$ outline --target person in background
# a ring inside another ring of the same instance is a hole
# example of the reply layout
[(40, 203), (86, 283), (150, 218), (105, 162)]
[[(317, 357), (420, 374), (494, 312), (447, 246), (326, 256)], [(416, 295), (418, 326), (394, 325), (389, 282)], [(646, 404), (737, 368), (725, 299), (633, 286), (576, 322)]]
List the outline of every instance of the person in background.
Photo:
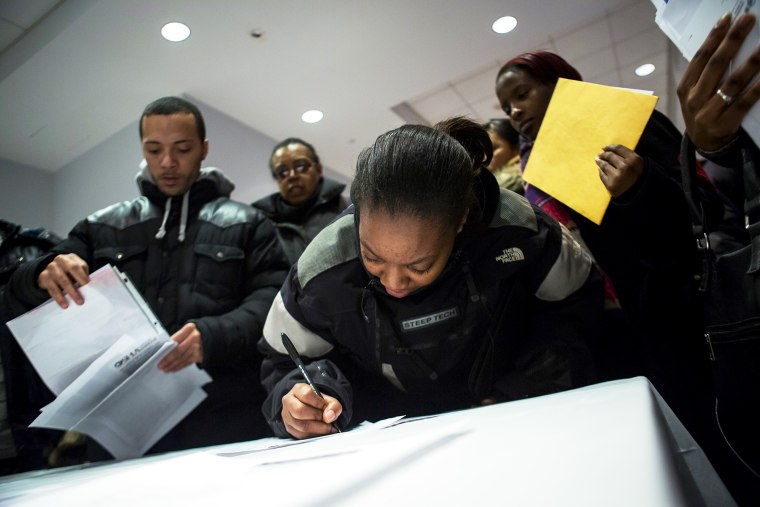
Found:
[(493, 173), (500, 187), (520, 194), (524, 194), (523, 182), (521, 176), (519, 149), (519, 134), (512, 126), (508, 119), (490, 119), (483, 127), (487, 130), (493, 146), (493, 157), (487, 169)]
[[(128, 275), (177, 345), (157, 366), (168, 374), (197, 363), (214, 379), (204, 387), (208, 395), (202, 403), (149, 450), (149, 454), (258, 438), (269, 434), (259, 409), (265, 395), (258, 381), (260, 361), (256, 346), (268, 310), (288, 270), (271, 222), (257, 210), (229, 199), (234, 186), (217, 168), (200, 168), (209, 150), (203, 117), (195, 105), (179, 97), (163, 97), (149, 104), (140, 117), (139, 132), (145, 164), (136, 177), (142, 196), (97, 211), (76, 225), (65, 240), (43, 256), (18, 268), (7, 285), (6, 304), (17, 315), (52, 297), (64, 309), (72, 304), (86, 304), (77, 288), (87, 283), (91, 272), (109, 263)], [(104, 457), (93, 443), (92, 457)]]
[[(359, 155), (351, 196), (353, 204), (307, 247), (278, 294), (267, 318), (260, 348), (266, 355), (262, 368), (263, 382), (269, 394), (262, 410), (277, 436), (303, 438), (324, 434), (367, 420), (377, 420), (399, 414), (424, 415), (556, 392), (581, 386), (596, 380), (589, 345), (596, 330), (602, 302), (602, 282), (589, 257), (558, 222), (513, 192), (501, 192), (492, 174), (484, 168), (492, 158), (492, 145), (483, 127), (464, 118), (453, 118), (436, 126), (406, 125), (383, 134)], [(281, 343), (281, 332), (288, 334), (325, 398), (319, 398), (303, 380)]]
[[(696, 279), (700, 263), (692, 232), (691, 216), (681, 185), (680, 147), (682, 134), (665, 115), (655, 110), (646, 125), (637, 146), (601, 145), (596, 161), (600, 178), (612, 200), (599, 226), (553, 197), (530, 185), (526, 185), (526, 197), (573, 230), (581, 238), (606, 276), (608, 287), (619, 303), (619, 308), (606, 312), (605, 340), (608, 347), (600, 362), (607, 379), (644, 375), (649, 379), (695, 438), (703, 445), (713, 439), (710, 402), (711, 382), (706, 345), (702, 332)], [(496, 94), (506, 115), (521, 135), (521, 161), (524, 169), (530, 155), (558, 78), (581, 80), (581, 74), (559, 55), (546, 51), (534, 51), (519, 55), (506, 62), (496, 75)], [(715, 224), (723, 214), (723, 204), (704, 173), (699, 189), (708, 204), (708, 219)]]
[(316, 151), (312, 145), (300, 139), (291, 137), (279, 142), (274, 148), (270, 156), (269, 165), (272, 176), (278, 185), (280, 191), (253, 202), (252, 206), (260, 210), (276, 224), (277, 233), (289, 262), (295, 263), (306, 247), (322, 229), (344, 209), (348, 206), (349, 202), (341, 195), (346, 186), (323, 176), (323, 169)]
[[(54, 395), (45, 385), (23, 352), (5, 323), (9, 318), (4, 306), (0, 303), (0, 362), (2, 366), (0, 373), (0, 475), (16, 473), (36, 469), (47, 468), (49, 455), (63, 435), (62, 431), (27, 427), (38, 415), (40, 409), (54, 400)], [(42, 228), (28, 228), (4, 219), (0, 219), (0, 299), (11, 276), (19, 266), (44, 254), (62, 240), (57, 235)]]
[[(730, 14), (725, 14), (715, 25), (685, 70), (677, 89), (686, 130), (698, 153), (712, 163), (719, 165), (728, 176), (727, 185), (737, 189), (732, 200), (739, 211), (739, 223), (744, 224), (744, 171), (760, 172), (760, 149), (742, 126), (748, 113), (760, 98), (760, 46), (742, 62), (733, 62), (742, 44), (755, 26), (756, 20), (753, 14), (740, 15), (732, 25)], [(760, 498), (760, 444), (756, 403), (759, 385), (746, 385), (744, 393), (737, 393), (737, 400), (723, 400), (720, 406), (714, 405), (714, 418), (720, 418), (720, 432), (718, 452), (707, 453), (721, 477), (740, 505), (757, 505)], [(750, 243), (749, 237), (745, 235), (741, 245), (734, 245), (734, 251)]]

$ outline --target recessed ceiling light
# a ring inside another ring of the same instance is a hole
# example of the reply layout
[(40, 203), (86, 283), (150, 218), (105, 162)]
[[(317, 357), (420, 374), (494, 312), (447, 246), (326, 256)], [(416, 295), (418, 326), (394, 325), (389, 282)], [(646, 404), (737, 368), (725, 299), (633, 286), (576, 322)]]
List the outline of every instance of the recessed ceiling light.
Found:
[(188, 38), (190, 34), (190, 30), (188, 26), (182, 23), (176, 22), (171, 22), (164, 25), (161, 30), (162, 36), (167, 40), (173, 42), (181, 42)]
[(322, 112), (318, 110), (310, 110), (302, 113), (302, 120), (307, 123), (316, 123), (322, 120), (323, 116)]
[(646, 76), (651, 74), (655, 70), (655, 66), (651, 63), (647, 63), (640, 66), (635, 69), (635, 74), (639, 76)]
[(492, 30), (499, 34), (504, 34), (512, 31), (516, 27), (517, 23), (516, 17), (509, 16), (505, 16), (496, 20), (492, 25)]

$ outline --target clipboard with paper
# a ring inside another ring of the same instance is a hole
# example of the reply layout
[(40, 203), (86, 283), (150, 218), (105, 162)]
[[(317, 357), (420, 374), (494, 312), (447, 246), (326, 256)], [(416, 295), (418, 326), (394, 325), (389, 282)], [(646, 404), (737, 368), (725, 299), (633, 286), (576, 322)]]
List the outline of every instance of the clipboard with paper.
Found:
[(30, 426), (80, 431), (95, 439), (118, 459), (140, 456), (199, 404), (207, 396), (201, 387), (212, 379), (195, 365), (173, 373), (165, 373), (157, 368), (158, 361), (176, 346), (128, 277), (116, 268), (106, 266), (91, 274), (89, 283), (79, 289), (85, 301), (83, 305), (70, 304), (68, 309), (62, 309), (52, 300), (9, 322), (8, 327), (45, 383), (58, 398), (42, 409), (40, 415)]
[(620, 144), (634, 149), (657, 102), (657, 97), (637, 91), (560, 78), (554, 90), (523, 175), (523, 179), (597, 224), (601, 223), (611, 198), (600, 178), (595, 159), (605, 145)]

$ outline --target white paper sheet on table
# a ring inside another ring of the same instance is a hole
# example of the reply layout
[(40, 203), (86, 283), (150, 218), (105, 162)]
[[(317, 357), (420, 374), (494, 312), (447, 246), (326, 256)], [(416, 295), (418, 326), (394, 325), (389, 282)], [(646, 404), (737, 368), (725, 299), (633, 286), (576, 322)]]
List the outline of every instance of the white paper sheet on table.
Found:
[(7, 324), (43, 380), (57, 396), (56, 400), (45, 407), (31, 426), (79, 431), (92, 437), (119, 459), (140, 456), (199, 404), (207, 396), (201, 387), (212, 379), (195, 365), (167, 374), (157, 368), (158, 361), (176, 346), (127, 277), (111, 266), (106, 266), (92, 274), (88, 284), (79, 289), (86, 302), (80, 306), (73, 303), (65, 310), (51, 300)]
[[(720, 17), (727, 12), (731, 13), (733, 19), (746, 12), (752, 12), (760, 19), (760, 7), (755, 0), (651, 0), (657, 9), (655, 20), (661, 29), (681, 52), (686, 59), (690, 61)], [(760, 23), (756, 23), (733, 62), (732, 69), (744, 62), (760, 41)], [(742, 125), (754, 142), (760, 146), (760, 103), (757, 103), (748, 113)]]

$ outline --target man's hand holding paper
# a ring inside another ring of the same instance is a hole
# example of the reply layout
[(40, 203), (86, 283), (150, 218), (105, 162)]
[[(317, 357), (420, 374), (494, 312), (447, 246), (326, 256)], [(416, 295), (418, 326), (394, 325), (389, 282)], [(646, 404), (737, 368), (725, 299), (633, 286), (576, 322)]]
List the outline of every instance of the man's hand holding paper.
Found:
[(177, 347), (173, 349), (170, 353), (159, 362), (158, 368), (166, 372), (175, 372), (180, 370), (195, 363), (201, 364), (203, 360), (202, 343), (200, 332), (195, 324), (191, 322), (185, 325), (171, 337), (173, 341), (177, 343)]
[(84, 304), (84, 300), (78, 288), (89, 282), (89, 268), (86, 262), (75, 254), (60, 254), (55, 257), (38, 276), (38, 286), (42, 289), (47, 291), (51, 297), (62, 308), (68, 308), (69, 304), (66, 298), (66, 294), (78, 305)]

